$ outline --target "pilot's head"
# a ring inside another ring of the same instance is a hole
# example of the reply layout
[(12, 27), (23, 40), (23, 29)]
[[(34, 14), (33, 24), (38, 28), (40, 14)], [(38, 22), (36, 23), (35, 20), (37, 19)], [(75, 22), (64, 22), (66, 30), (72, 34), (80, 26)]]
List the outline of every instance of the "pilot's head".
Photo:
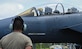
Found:
[(12, 27), (13, 31), (23, 31), (24, 25), (23, 26), (24, 22), (23, 19), (19, 16), (18, 16), (14, 19), (13, 20), (13, 29)]

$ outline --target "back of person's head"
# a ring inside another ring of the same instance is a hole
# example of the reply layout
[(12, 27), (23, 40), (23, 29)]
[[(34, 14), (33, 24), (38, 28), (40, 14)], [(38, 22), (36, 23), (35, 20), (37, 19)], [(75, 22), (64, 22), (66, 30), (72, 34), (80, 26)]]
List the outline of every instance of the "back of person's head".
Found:
[(23, 23), (24, 23), (23, 19), (19, 16), (17, 16), (13, 21), (13, 31), (16, 30), (22, 30), (22, 32), (24, 27)]

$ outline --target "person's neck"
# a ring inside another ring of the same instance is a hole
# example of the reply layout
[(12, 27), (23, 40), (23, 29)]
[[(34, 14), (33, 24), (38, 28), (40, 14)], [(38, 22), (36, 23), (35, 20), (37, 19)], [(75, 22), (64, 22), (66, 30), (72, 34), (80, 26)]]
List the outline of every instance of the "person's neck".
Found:
[(21, 32), (22, 34), (22, 30), (15, 30), (12, 32)]

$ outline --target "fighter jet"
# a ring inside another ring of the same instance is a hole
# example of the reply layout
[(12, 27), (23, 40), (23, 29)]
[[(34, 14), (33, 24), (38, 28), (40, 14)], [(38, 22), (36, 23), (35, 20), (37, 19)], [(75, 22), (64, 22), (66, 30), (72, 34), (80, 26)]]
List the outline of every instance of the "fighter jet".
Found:
[[(56, 43), (54, 42), (63, 43), (78, 43), (82, 44), (82, 12), (80, 12), (75, 8), (73, 7), (69, 9), (68, 8), (68, 12), (65, 12), (64, 7), (61, 3), (58, 3), (56, 6), (54, 11), (51, 11), (53, 10), (49, 7), (45, 7), (46, 10), (44, 10), (46, 12), (43, 12), (43, 10), (42, 8), (37, 9), (36, 7), (33, 7), (17, 15), (20, 16), (21, 16), (26, 24), (27, 24), (27, 28), (23, 33), (28, 36), (32, 39), (33, 43)], [(9, 25), (12, 23), (12, 19), (16, 18), (14, 17), (10, 17), (12, 18), (8, 18), (6, 19), (0, 20), (0, 38), (1, 38), (7, 34), (11, 33), (11, 31), (13, 30), (9, 29)], [(63, 13), (59, 13), (61, 12), (57, 10), (57, 6), (60, 4), (61, 5), (63, 9)]]

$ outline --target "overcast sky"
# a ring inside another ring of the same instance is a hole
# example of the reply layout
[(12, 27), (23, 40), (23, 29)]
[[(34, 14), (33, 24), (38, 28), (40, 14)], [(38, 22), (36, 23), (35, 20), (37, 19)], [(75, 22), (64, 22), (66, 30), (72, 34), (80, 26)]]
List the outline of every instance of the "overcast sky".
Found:
[(67, 8), (71, 7), (75, 7), (81, 11), (82, 11), (82, 0), (0, 0), (0, 20), (3, 19), (10, 17), (12, 17), (30, 8), (34, 6), (38, 6), (50, 3), (55, 3), (53, 4), (57, 3), (61, 3)]

